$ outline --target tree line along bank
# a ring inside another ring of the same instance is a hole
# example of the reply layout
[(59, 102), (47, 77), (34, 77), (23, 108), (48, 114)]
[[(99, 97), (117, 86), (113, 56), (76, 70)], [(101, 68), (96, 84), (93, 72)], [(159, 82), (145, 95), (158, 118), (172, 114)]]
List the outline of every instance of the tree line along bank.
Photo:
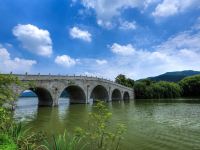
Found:
[(119, 74), (115, 79), (115, 82), (132, 88), (134, 87), (135, 94), (135, 98), (138, 99), (164, 99), (171, 98), (169, 99), (176, 98), (184, 97), (199, 98), (200, 96), (200, 75), (196, 75), (188, 77), (185, 78), (178, 82), (156, 81), (158, 82), (148, 79), (144, 79), (136, 81), (133, 80), (129, 78), (127, 78), (125, 77), (127, 76)]

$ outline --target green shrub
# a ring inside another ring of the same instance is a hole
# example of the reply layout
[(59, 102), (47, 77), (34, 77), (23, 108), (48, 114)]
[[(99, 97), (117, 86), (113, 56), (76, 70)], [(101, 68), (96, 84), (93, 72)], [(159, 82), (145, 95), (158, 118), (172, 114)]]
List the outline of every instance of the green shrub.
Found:
[(0, 150), (17, 150), (17, 146), (16, 145), (12, 139), (12, 137), (7, 136), (9, 135), (4, 134), (0, 134)]
[(46, 149), (53, 150), (80, 150), (84, 148), (84, 143), (81, 143), (84, 136), (80, 135), (74, 133), (73, 135), (68, 132), (65, 129), (64, 134), (61, 134), (57, 136), (52, 136), (52, 138), (53, 138), (51, 142), (47, 142), (46, 147), (48, 148)]
[(27, 150), (38, 149), (39, 147), (43, 147), (43, 143), (44, 144), (46, 139), (46, 135), (45, 134), (41, 132), (41, 133), (36, 132), (36, 133), (31, 131), (31, 130), (24, 125), (20, 124), (22, 123), (16, 123), (18, 124), (13, 124), (10, 128), (8, 132), (8, 133), (13, 139), (17, 145), (20, 150)]
[(130, 79), (131, 78), (127, 78), (125, 77), (127, 76), (120, 74), (115, 78), (115, 82), (122, 85), (132, 88), (134, 87), (134, 80)]
[(200, 75), (194, 75), (196, 76), (187, 77), (181, 80), (179, 83), (183, 90), (183, 96), (188, 97), (200, 97)]
[(182, 92), (182, 88), (178, 84), (171, 82), (162, 81), (158, 82), (153, 82), (149, 80), (143, 80), (145, 81), (140, 81), (136, 82), (135, 86), (134, 86), (136, 98), (141, 99), (155, 99), (172, 98), (177, 98), (181, 96)]
[(117, 126), (111, 126), (110, 122), (112, 115), (112, 114), (108, 109), (103, 101), (98, 101), (98, 103), (94, 107), (94, 111), (89, 114), (90, 119), (88, 121), (88, 126), (85, 132), (86, 138), (88, 142), (88, 145), (89, 149), (93, 149), (98, 150), (96, 149), (114, 150), (118, 150), (120, 145), (120, 143), (123, 138), (123, 136), (122, 136), (126, 130), (126, 128), (124, 124), (117, 124)]

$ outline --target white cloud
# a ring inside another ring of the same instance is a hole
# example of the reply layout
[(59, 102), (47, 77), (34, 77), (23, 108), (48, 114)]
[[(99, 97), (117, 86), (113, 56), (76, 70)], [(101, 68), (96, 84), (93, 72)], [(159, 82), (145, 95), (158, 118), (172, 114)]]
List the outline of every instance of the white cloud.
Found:
[(121, 10), (128, 8), (132, 8), (139, 7), (142, 5), (144, 5), (144, 2), (140, 0), (82, 0), (82, 4), (88, 9), (91, 9), (95, 11), (97, 19), (97, 23), (102, 26), (106, 27), (110, 27), (112, 26), (112, 22), (111, 21), (113, 17), (120, 16), (121, 12)]
[(135, 30), (136, 28), (136, 22), (135, 21), (131, 22), (125, 21), (120, 21), (120, 27), (119, 28), (123, 30)]
[(98, 19), (97, 22), (98, 25), (104, 27), (108, 29), (111, 29), (114, 25), (111, 21), (107, 20), (107, 21), (100, 19)]
[(57, 56), (55, 60), (55, 64), (56, 62), (57, 64), (65, 67), (69, 67), (74, 66), (77, 62), (77, 60), (70, 57), (71, 56), (65, 55), (60, 55), (62, 56)]
[(10, 55), (7, 50), (8, 49), (3, 48), (0, 44), (0, 57), (1, 59), (0, 60), (2, 61), (10, 59)]
[(13, 28), (13, 33), (22, 44), (23, 48), (24, 48), (35, 54), (43, 56), (47, 56), (47, 57), (51, 56), (52, 52), (52, 41), (50, 37), (50, 33), (46, 30), (41, 29), (36, 26), (30, 24), (24, 25), (19, 24)]
[(144, 7), (145, 9), (152, 5), (153, 4), (155, 4), (161, 1), (162, 0), (145, 0), (144, 3)]
[(83, 75), (95, 77), (97, 76), (98, 77), (102, 76), (101, 75), (97, 73), (85, 72), (84, 71)]
[(82, 4), (87, 8), (91, 8), (95, 10), (96, 12), (97, 18), (102, 19), (106, 19), (114, 17), (112, 16), (120, 15), (120, 9), (132, 8), (140, 6), (143, 3), (139, 0), (108, 0), (82, 0)]
[(160, 3), (159, 3), (155, 9), (155, 10), (152, 14), (153, 16), (158, 17), (166, 17), (170, 16), (183, 12), (189, 8), (194, 6), (195, 7), (199, 7), (200, 3), (200, 1), (198, 0), (164, 0)]
[(13, 59), (11, 59), (10, 54), (7, 50), (8, 49), (6, 49), (0, 45), (0, 71), (6, 73), (11, 72), (18, 73), (22, 73), (30, 71), (33, 65), (35, 65), (37, 62), (35, 60), (31, 60), (23, 59), (17, 57)]
[(198, 17), (196, 22), (192, 28), (192, 29), (196, 30), (200, 30), (200, 17)]
[(107, 60), (101, 59), (103, 60), (97, 59), (96, 62), (98, 65), (102, 65), (107, 64)]
[(132, 55), (135, 51), (134, 47), (130, 44), (126, 45), (121, 45), (117, 43), (114, 43), (110, 48), (112, 52), (116, 54), (125, 56)]
[(92, 36), (88, 31), (79, 29), (78, 27), (74, 27), (70, 29), (70, 36), (75, 39), (79, 39), (83, 40), (87, 42), (91, 42), (92, 41), (91, 36)]
[[(114, 27), (116, 24), (116, 18), (120, 18), (125, 9), (132, 8), (138, 8), (141, 12), (142, 13), (151, 6), (156, 8), (155, 9), (151, 14), (155, 17), (166, 17), (181, 13), (191, 8), (195, 7), (199, 8), (200, 2), (199, 0), (142, 0), (92, 0), (79, 0), (82, 4), (88, 11), (92, 10), (94, 11), (96, 16), (97, 24), (103, 27), (110, 28)], [(73, 1), (75, 2), (73, 3), (77, 2), (79, 1)], [(152, 9), (151, 7), (150, 10)]]
[[(151, 51), (147, 49), (135, 49), (131, 44), (125, 45), (121, 45), (114, 43), (110, 48), (113, 52), (118, 54), (108, 58), (106, 65), (99, 65), (98, 63), (94, 63), (94, 59), (80, 60), (82, 63), (76, 66), (76, 70), (78, 74), (84, 73), (88, 75), (93, 75), (102, 76), (105, 78), (109, 78), (113, 79), (119, 74), (124, 74), (134, 79), (144, 78), (146, 77), (153, 76), (170, 71), (193, 70), (200, 70), (200, 31), (193, 32), (193, 30), (185, 31), (171, 37), (165, 41), (153, 47)], [(125, 51), (126, 55), (123, 55)]]

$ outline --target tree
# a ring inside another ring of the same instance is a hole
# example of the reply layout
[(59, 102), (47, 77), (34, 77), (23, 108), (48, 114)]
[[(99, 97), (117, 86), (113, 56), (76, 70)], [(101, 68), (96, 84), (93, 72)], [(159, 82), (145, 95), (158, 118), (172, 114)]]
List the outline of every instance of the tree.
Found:
[(14, 100), (15, 100), (18, 95), (14, 92), (13, 87), (15, 86), (19, 86), (22, 88), (31, 87), (29, 86), (33, 87), (34, 84), (32, 82), (24, 84), (15, 76), (11, 75), (6, 75), (0, 74), (0, 149), (10, 150), (21, 149), (38, 149), (45, 150), (47, 149), (42, 149), (42, 145), (39, 144), (44, 140), (43, 134), (42, 133), (38, 134), (40, 133), (27, 132), (28, 130), (19, 123), (16, 123), (13, 119), (11, 113), (12, 115), (12, 110), (9, 108), (7, 104), (11, 104), (12, 105)]
[(0, 74), (0, 130), (6, 130), (6, 129), (9, 125), (11, 119), (10, 116), (10, 112), (7, 107), (6, 109), (4, 106), (6, 104), (11, 104), (15, 99), (17, 95), (13, 91), (12, 86), (15, 85), (19, 85), (21, 84), (17, 77), (16, 77), (12, 75), (4, 75)]
[(129, 78), (127, 78), (127, 79), (126, 83), (127, 81), (126, 85), (129, 87), (134, 87), (134, 80)]
[(131, 89), (134, 85), (134, 80), (130, 79), (131, 78), (126, 78), (126, 76), (122, 74), (120, 74), (115, 78), (115, 82), (122, 85), (129, 87), (131, 87)]
[(175, 83), (162, 81), (158, 82), (152, 82), (148, 80), (141, 80), (137, 82), (136, 82), (135, 86), (134, 86), (136, 98), (141, 99), (150, 99), (155, 98), (153, 99), (170, 98), (175, 98), (180, 97), (182, 93), (182, 89), (179, 85)]
[(6, 75), (0, 74), (0, 106), (2, 107), (3, 104), (13, 102), (15, 99), (17, 95), (16, 94), (15, 92), (14, 94), (12, 87), (13, 85), (20, 86), (21, 84), (21, 83), (18, 78), (12, 75)]
[(183, 96), (190, 97), (200, 97), (200, 75), (194, 75), (196, 76), (187, 77), (183, 79), (179, 82), (180, 85), (183, 89)]
[(126, 79), (125, 75), (121, 74), (120, 74), (115, 78), (115, 82), (122, 85), (126, 85)]

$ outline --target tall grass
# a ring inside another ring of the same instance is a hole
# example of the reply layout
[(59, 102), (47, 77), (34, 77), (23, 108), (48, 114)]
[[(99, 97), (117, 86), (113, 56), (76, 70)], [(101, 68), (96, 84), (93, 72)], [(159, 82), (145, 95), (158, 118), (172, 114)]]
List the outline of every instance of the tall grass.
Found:
[(19, 123), (17, 124), (13, 124), (10, 128), (8, 132), (8, 135), (13, 138), (19, 150), (35, 150), (40, 148), (40, 150), (46, 149), (46, 147), (42, 145), (45, 141), (46, 140), (46, 136), (42, 133), (38, 133), (32, 132), (30, 128), (28, 128), (24, 125), (21, 124), (23, 123)]
[(65, 129), (64, 134), (59, 134), (61, 135), (55, 136), (53, 134), (52, 139), (53, 140), (49, 143), (47, 143), (47, 146), (49, 150), (80, 150), (84, 149), (85, 145), (85, 144), (82, 143), (83, 137), (84, 136), (80, 136), (76, 134), (74, 135), (70, 135)]

